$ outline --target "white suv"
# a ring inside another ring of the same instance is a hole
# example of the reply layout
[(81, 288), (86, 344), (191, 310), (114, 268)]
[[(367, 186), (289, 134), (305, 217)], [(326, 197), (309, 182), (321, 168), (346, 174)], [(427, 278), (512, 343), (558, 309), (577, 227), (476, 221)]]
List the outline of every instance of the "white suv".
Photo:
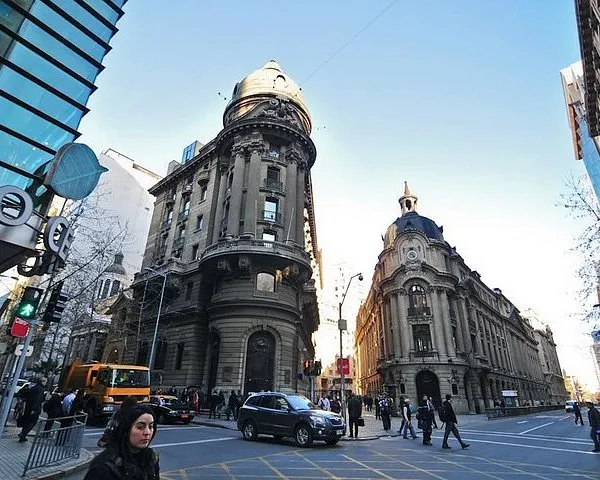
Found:
[(570, 400), (565, 402), (565, 411), (566, 413), (570, 413), (573, 412), (574, 408), (575, 401)]

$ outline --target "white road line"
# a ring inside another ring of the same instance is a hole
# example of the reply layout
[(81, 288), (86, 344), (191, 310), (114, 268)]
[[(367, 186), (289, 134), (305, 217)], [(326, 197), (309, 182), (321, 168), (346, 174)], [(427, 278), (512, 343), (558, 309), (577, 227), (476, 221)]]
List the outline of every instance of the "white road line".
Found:
[[(198, 426), (173, 427), (162, 428), (158, 427), (158, 432), (176, 430), (182, 431), (183, 429), (187, 430), (192, 429), (206, 428), (207, 427), (203, 426), (198, 425)], [(89, 432), (89, 428), (85, 431), (90, 433), (85, 433), (84, 436), (91, 436), (98, 435), (102, 433), (103, 433), (104, 429), (96, 430), (98, 431)]]
[(464, 439), (469, 442), (482, 443), (486, 443), (500, 445), (512, 446), (520, 448), (526, 448), (546, 450), (564, 452), (579, 453), (593, 455), (597, 454), (589, 450), (584, 451), (580, 450), (574, 450), (570, 449), (549, 447), (529, 445), (525, 444), (517, 444), (506, 442), (500, 442), (488, 440), (482, 440), (472, 439)]
[(530, 422), (526, 420), (524, 421), (520, 421), (516, 423), (518, 424), (522, 424)]
[(222, 437), (220, 438), (209, 439), (183, 442), (168, 443), (164, 444), (152, 445), (153, 448), (157, 448), (175, 446), (183, 445), (200, 444), (205, 443), (225, 441), (229, 440), (238, 439), (242, 437)]
[[(539, 441), (547, 443), (549, 442), (556, 443), (562, 443), (575, 444), (588, 445), (591, 441), (584, 439), (568, 438), (564, 438), (556, 439), (547, 436), (529, 435), (525, 437), (516, 437), (516, 434), (512, 433), (497, 433), (466, 431), (463, 430), (462, 433), (473, 435), (490, 436), (500, 437), (519, 438), (523, 438), (529, 441)], [(434, 436), (434, 438), (442, 438), (442, 436)]]
[[(552, 440), (558, 441), (559, 440), (585, 441), (587, 441), (587, 437), (584, 439), (572, 437), (554, 437), (547, 435), (528, 434), (525, 438), (531, 439)], [(465, 429), (464, 429), (459, 430), (462, 432), (474, 434), (483, 434), (485, 435), (490, 434), (512, 436), (516, 435), (516, 433), (512, 432), (486, 431)]]
[(553, 424), (555, 422), (550, 422), (543, 424), (524, 431), (523, 432), (519, 432), (518, 435), (523, 435), (530, 432)]

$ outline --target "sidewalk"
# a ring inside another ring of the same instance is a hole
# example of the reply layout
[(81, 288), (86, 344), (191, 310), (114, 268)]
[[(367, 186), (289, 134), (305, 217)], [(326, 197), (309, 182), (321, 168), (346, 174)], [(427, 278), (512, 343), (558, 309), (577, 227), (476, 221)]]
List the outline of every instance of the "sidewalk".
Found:
[(31, 480), (35, 479), (42, 480), (62, 478), (78, 470), (86, 467), (93, 457), (92, 453), (82, 448), (80, 458), (74, 458), (58, 462), (50, 466), (32, 469), (28, 471), (25, 477), (22, 477), (23, 472), (31, 447), (33, 439), (33, 430), (28, 437), (28, 442), (18, 443), (18, 434), (21, 428), (17, 428), (14, 421), (9, 420), (6, 425), (2, 439), (0, 439), (0, 478), (8, 480), (24, 479)]
[[(356, 438), (351, 438), (347, 435), (341, 438), (341, 441), (358, 441), (373, 440), (384, 437), (395, 437), (399, 436), (398, 431), (401, 421), (401, 417), (392, 417), (391, 421), (392, 427), (390, 431), (385, 431), (381, 420), (376, 420), (374, 411), (372, 412), (363, 411), (363, 417), (365, 421), (365, 426), (359, 428), (359, 436)], [(232, 420), (226, 420), (224, 416), (222, 419), (209, 419), (202, 414), (192, 421), (193, 424), (229, 429), (237, 431), (237, 423)], [(486, 415), (458, 415), (457, 419), (461, 428), (467, 427), (474, 423), (487, 421)], [(417, 435), (421, 436), (422, 432), (416, 428)], [(441, 426), (439, 419), (437, 424)]]

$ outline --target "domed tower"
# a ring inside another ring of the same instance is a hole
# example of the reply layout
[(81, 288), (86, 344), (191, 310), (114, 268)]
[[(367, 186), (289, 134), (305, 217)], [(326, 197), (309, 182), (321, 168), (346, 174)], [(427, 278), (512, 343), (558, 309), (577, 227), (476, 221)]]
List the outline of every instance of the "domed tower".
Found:
[(311, 338), (319, 323), (312, 268), (318, 256), (312, 199), (310, 171), (316, 157), (315, 147), (310, 138), (311, 120), (300, 88), (275, 61), (270, 61), (236, 84), (223, 116), (223, 129), (214, 141), (217, 163), (213, 195), (214, 227), (210, 232), (209, 245), (201, 256), (198, 267), (202, 275), (202, 306), (207, 319), (206, 384), (209, 388), (241, 390), (247, 392), (265, 390), (296, 391), (302, 360), (314, 358), (314, 348)]

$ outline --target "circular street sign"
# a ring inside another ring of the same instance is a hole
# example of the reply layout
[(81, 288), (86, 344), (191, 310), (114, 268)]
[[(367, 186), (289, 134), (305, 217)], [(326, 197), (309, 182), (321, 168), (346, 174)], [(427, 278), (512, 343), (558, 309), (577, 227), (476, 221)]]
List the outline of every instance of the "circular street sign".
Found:
[(94, 190), (98, 183), (101, 174), (109, 170), (100, 164), (94, 152), (89, 146), (79, 143), (69, 143), (64, 145), (60, 148), (51, 162), (51, 167), (46, 177), (45, 184), (51, 187), (55, 193), (64, 198), (79, 200), (85, 198)]

